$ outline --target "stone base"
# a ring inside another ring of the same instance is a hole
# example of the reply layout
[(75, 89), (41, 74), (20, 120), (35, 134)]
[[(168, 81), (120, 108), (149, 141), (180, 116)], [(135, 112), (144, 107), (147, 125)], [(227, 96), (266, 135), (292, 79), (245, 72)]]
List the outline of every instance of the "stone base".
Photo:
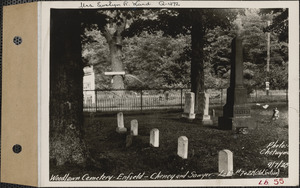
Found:
[(232, 130), (236, 131), (236, 130), (238, 127), (245, 128), (251, 127), (251, 125), (253, 122), (251, 117), (219, 117), (218, 120), (218, 127), (223, 130)]
[(203, 115), (202, 124), (205, 125), (213, 125), (213, 121), (211, 120), (210, 115)]
[(203, 120), (211, 120), (210, 115), (203, 115)]
[(205, 125), (213, 125), (213, 121), (209, 119), (210, 120), (202, 120), (202, 124)]
[(191, 120), (195, 119), (195, 115), (197, 114), (191, 113), (183, 113), (182, 116), (183, 118), (187, 118), (187, 119)]
[(232, 130), (232, 118), (224, 117), (219, 117), (218, 120), (218, 127), (222, 130)]
[(117, 127), (116, 130), (116, 132), (121, 133), (126, 133), (127, 132), (127, 128), (123, 127), (124, 128)]

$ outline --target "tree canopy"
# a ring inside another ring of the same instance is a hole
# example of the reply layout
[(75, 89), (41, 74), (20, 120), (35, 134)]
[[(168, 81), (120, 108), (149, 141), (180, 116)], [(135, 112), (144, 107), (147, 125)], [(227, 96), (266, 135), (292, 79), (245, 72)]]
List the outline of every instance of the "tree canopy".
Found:
[(289, 25), (288, 18), (288, 9), (286, 8), (282, 9), (260, 9), (260, 13), (263, 15), (272, 15), (271, 19), (270, 17), (270, 22), (272, 19), (272, 21), (271, 25), (265, 28), (265, 31), (271, 31), (275, 33), (278, 37), (278, 39), (279, 41), (288, 42), (288, 29)]
[[(204, 74), (203, 84), (203, 88), (221, 87), (226, 88), (229, 82), (230, 68), (231, 41), (236, 35), (237, 30), (236, 25), (235, 18), (241, 19), (243, 26), (241, 34), (243, 38), (245, 70), (244, 71), (245, 83), (250, 91), (254, 87), (262, 88), (265, 82), (266, 50), (267, 43), (266, 30), (268, 20), (277, 16), (281, 12), (278, 10), (263, 15), (259, 9), (232, 10), (228, 9), (221, 10), (207, 9), (194, 10), (170, 9), (164, 9), (160, 10), (151, 10), (144, 11), (151, 16), (150, 20), (145, 14), (141, 18), (131, 22), (130, 27), (127, 27), (122, 34), (123, 39), (122, 44), (122, 55), (121, 60), (124, 66), (125, 73), (133, 75), (125, 78), (125, 87), (130, 88), (139, 86), (144, 87), (190, 87), (192, 80), (189, 76), (193, 70), (191, 63), (193, 57), (192, 48), (192, 23), (198, 23), (201, 19), (205, 20), (201, 23), (207, 23), (204, 28), (205, 33), (201, 37), (203, 44), (203, 54), (198, 62), (202, 63), (203, 68), (202, 77)], [(109, 48), (104, 36), (98, 29), (94, 29), (86, 30), (84, 38), (90, 38), (83, 41), (83, 56), (86, 61), (95, 65), (97, 77), (97, 88), (110, 88), (110, 78), (103, 76), (103, 72), (111, 70), (109, 59)], [(288, 44), (280, 39), (279, 33), (271, 32), (271, 61), (270, 65), (271, 87), (276, 88), (286, 87), (287, 78)], [(285, 78), (280, 81), (276, 76), (275, 72)], [(192, 22), (192, 14), (198, 18), (196, 21)], [(219, 19), (225, 21), (217, 21), (219, 17), (226, 17), (226, 14), (229, 18)], [(208, 19), (204, 14), (211, 14), (212, 18)], [(200, 19), (195, 15), (204, 13)], [(215, 20), (215, 24), (211, 24), (212, 20)]]

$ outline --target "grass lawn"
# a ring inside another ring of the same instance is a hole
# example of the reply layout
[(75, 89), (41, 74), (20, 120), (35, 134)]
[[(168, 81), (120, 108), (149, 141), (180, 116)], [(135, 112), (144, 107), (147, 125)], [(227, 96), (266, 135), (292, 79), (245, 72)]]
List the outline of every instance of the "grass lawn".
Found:
[[(284, 142), (283, 144), (288, 144), (288, 122), (287, 105), (283, 104), (270, 104), (269, 108), (266, 110), (259, 106), (252, 106), (251, 111), (253, 122), (253, 126), (249, 128), (249, 133), (245, 135), (240, 134), (230, 131), (219, 130), (217, 126), (217, 117), (222, 115), (222, 107), (215, 107), (216, 115), (213, 119), (214, 125), (201, 126), (201, 120), (196, 120), (189, 122), (181, 118), (181, 112), (172, 111), (130, 112), (124, 112), (124, 123), (127, 128), (127, 134), (119, 134), (116, 132), (117, 122), (117, 113), (113, 113), (104, 115), (98, 114), (93, 119), (85, 115), (85, 135), (86, 143), (92, 156), (102, 166), (98, 167), (88, 166), (84, 168), (68, 165), (58, 167), (51, 165), (50, 174), (64, 175), (69, 172), (71, 176), (81, 176), (87, 173), (91, 176), (98, 176), (105, 172), (116, 177), (122, 173), (127, 174), (132, 173), (136, 175), (145, 172), (145, 177), (142, 179), (148, 179), (153, 174), (160, 172), (163, 174), (189, 174), (183, 178), (196, 178), (200, 179), (204, 176), (193, 177), (193, 174), (202, 174), (206, 173), (214, 175), (203, 178), (222, 178), (214, 174), (218, 172), (218, 151), (225, 149), (230, 149), (233, 153), (234, 175), (230, 178), (276, 177), (276, 175), (251, 175), (250, 171), (267, 169), (267, 171), (279, 172), (279, 177), (288, 177), (288, 167), (284, 168), (283, 164), (288, 162), (288, 155), (268, 155), (262, 154), (270, 143), (277, 141), (277, 146)], [(177, 144), (179, 136), (186, 136), (188, 139), (188, 159), (184, 160), (177, 156)], [(137, 118), (139, 125), (138, 136), (133, 139), (133, 143), (130, 147), (126, 147), (126, 137), (130, 131), (130, 121)], [(154, 148), (149, 146), (149, 138), (150, 130), (154, 128), (159, 129), (160, 139), (159, 148)], [(271, 119), (274, 107), (278, 107), (280, 114), (280, 118), (274, 122)], [(270, 147), (268, 151), (286, 152), (289, 148), (281, 148)], [(282, 164), (278, 168), (269, 166), (273, 162)]]

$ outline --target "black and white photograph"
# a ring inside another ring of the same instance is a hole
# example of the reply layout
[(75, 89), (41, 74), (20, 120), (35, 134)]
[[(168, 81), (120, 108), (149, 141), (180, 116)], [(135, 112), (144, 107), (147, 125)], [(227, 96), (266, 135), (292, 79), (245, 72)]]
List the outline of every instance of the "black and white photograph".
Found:
[(66, 6), (49, 8), (49, 51), (42, 50), (49, 62), (47, 78), (49, 83), (43, 86), (48, 88), (49, 98), (46, 102), (49, 113), (46, 146), (47, 164), (45, 180), (51, 184), (76, 182), (93, 183), (101, 187), (104, 182), (133, 183), (140, 186), (146, 181), (148, 186), (161, 185), (154, 182), (173, 182), (172, 186), (185, 185), (185, 181), (196, 180), (199, 187), (206, 180), (216, 180), (214, 185), (223, 180), (252, 180), (252, 186), (266, 185), (277, 186), (284, 186), (292, 175), (290, 169), (290, 156), (291, 128), (300, 125), (291, 120), (294, 116), (290, 112), (292, 100), (291, 95), (293, 84), (290, 73), (292, 64), (297, 62), (291, 62), (291, 19), (289, 6), (225, 6), (189, 6), (181, 7), (181, 1), (157, 1), (158, 7), (151, 7), (151, 1), (100, 1), (98, 2), (78, 2), (70, 8)]

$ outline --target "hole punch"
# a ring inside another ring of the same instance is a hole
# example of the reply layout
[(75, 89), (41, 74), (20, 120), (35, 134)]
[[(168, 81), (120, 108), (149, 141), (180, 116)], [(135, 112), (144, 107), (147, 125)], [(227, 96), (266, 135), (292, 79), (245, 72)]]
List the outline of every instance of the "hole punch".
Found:
[(22, 42), (22, 38), (18, 36), (15, 36), (13, 40), (13, 41), (16, 45), (20, 45)]
[(14, 153), (18, 154), (19, 153), (23, 150), (22, 149), (21, 145), (17, 144), (15, 145), (14, 145), (12, 149)]

